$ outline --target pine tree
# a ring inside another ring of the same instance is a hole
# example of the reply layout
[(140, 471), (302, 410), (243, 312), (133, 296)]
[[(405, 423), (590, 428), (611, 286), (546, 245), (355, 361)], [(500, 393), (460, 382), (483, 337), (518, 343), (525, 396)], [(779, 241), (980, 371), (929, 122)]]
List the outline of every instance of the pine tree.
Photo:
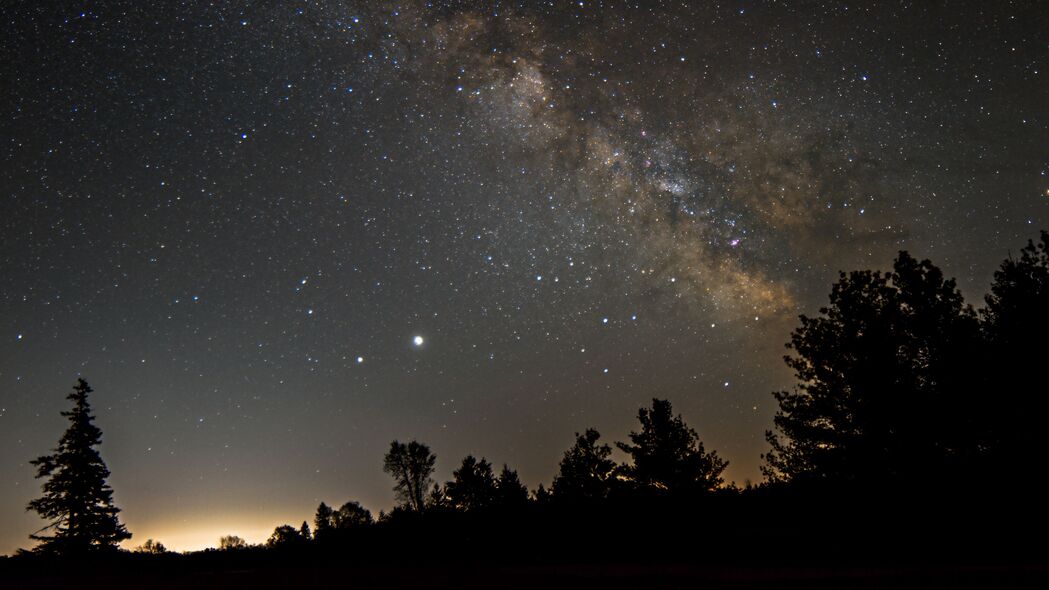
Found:
[(680, 415), (673, 416), (671, 402), (653, 398), (652, 409), (640, 408), (638, 417), (642, 427), (640, 432), (629, 432), (629, 437), (633, 445), (620, 442), (616, 443), (618, 448), (631, 456), (633, 462), (620, 467), (621, 474), (640, 489), (650, 489), (661, 490), (671, 494), (712, 491), (723, 484), (721, 474), (728, 464), (713, 451), (707, 453), (695, 430), (687, 426)]
[(953, 279), (948, 279), (928, 260), (920, 261), (901, 251), (891, 272), (857, 271), (841, 274), (831, 293), (829, 305), (816, 317), (801, 316), (801, 326), (793, 331), (787, 361), (799, 381), (794, 390), (774, 393), (780, 407), (773, 421), (779, 433), (766, 433), (771, 446), (763, 470), (769, 480), (823, 485), (890, 486), (903, 482), (938, 485), (957, 477), (966, 477), (966, 466), (985, 444), (977, 418), (986, 400), (978, 388), (978, 327), (975, 312), (967, 306)]
[(560, 501), (573, 502), (590, 502), (605, 499), (609, 495), (616, 465), (611, 458), (612, 450), (607, 444), (597, 444), (601, 436), (596, 429), (588, 428), (583, 435), (576, 433), (576, 443), (565, 452), (559, 466), (559, 471), (552, 483), (552, 496)]
[(505, 463), (496, 481), (496, 504), (501, 508), (505, 510), (518, 510), (528, 505), (529, 493), (527, 487), (522, 483), (516, 470), (511, 470)]
[(479, 460), (469, 454), (463, 460), (459, 469), (453, 472), (453, 480), (445, 484), (445, 490), (450, 503), (455, 509), (465, 511), (485, 509), (490, 507), (494, 504), (497, 494), (497, 482), (490, 463), (483, 457)]
[[(40, 457), (30, 462), (37, 468), (36, 478), (50, 478), (43, 485), (43, 496), (30, 502), (27, 509), (35, 511), (51, 523), (30, 537), (42, 542), (36, 550), (66, 555), (82, 553), (93, 550), (113, 549), (121, 541), (132, 537), (116, 516), (120, 510), (112, 502), (112, 490), (106, 481), (110, 473), (96, 448), (101, 442), (101, 430), (92, 423), (94, 419), (87, 397), (92, 390), (85, 380), (79, 378), (73, 392), (66, 398), (74, 402), (73, 410), (60, 413), (71, 421), (53, 454)], [(55, 532), (51, 535), (38, 534), (49, 529)]]
[(334, 511), (322, 501), (317, 508), (314, 523), (314, 533), (315, 537), (322, 537), (328, 533), (332, 528), (333, 515)]

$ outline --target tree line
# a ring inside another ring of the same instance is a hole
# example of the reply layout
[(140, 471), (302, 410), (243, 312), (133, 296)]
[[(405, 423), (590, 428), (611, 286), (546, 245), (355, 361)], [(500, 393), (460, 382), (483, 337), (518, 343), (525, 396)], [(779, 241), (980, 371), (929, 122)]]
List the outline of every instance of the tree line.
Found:
[[(356, 501), (335, 508), (321, 502), (311, 524), (278, 526), (265, 545), (277, 549), (335, 542), (369, 529), (436, 523), (447, 528), (495, 515), (504, 520), (537, 515), (600, 514), (602, 518), (645, 507), (694, 505), (711, 497), (788, 497), (792, 494), (890, 494), (933, 490), (948, 496), (986, 487), (992, 474), (1037, 472), (1046, 410), (1049, 321), (1049, 233), (1041, 232), (1039, 243), (1032, 242), (1001, 264), (979, 311), (965, 302), (956, 284), (931, 262), (900, 252), (891, 271), (843, 271), (831, 290), (829, 303), (814, 316), (801, 316), (784, 357), (798, 381), (791, 390), (773, 393), (779, 407), (766, 437), (771, 448), (763, 457), (764, 482), (741, 490), (721, 477), (728, 463), (705, 445), (667, 400), (655, 398), (638, 412), (639, 427), (616, 445), (629, 459), (618, 465), (596, 429), (586, 428), (563, 454), (549, 490), (541, 484), (531, 492), (508, 465), (497, 468), (484, 457), (466, 456), (446, 483), (434, 482), (435, 455), (425, 443), (392, 441), (382, 467), (392, 479), (397, 506), (375, 517)], [(86, 399), (91, 387), (80, 379), (69, 397), (75, 408), (63, 413), (71, 423), (54, 452), (32, 461), (43, 484), (43, 495), (28, 505), (49, 523), (34, 535), (38, 552), (68, 554), (110, 549), (131, 536), (119, 521), (106, 478), (110, 474), (96, 448), (102, 440)], [(220, 549), (246, 549), (243, 538), (223, 536)], [(164, 546), (149, 539), (140, 551), (161, 554)]]

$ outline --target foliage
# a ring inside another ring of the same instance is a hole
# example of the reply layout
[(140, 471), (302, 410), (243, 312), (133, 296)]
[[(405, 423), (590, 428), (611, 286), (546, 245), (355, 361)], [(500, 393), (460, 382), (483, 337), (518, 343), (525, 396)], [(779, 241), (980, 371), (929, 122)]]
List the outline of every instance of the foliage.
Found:
[(919, 262), (902, 251), (890, 273), (859, 271), (841, 275), (831, 292), (830, 305), (820, 310), (821, 317), (801, 317), (801, 326), (794, 331), (788, 347), (795, 353), (785, 358), (800, 382), (793, 391), (774, 394), (781, 407), (773, 420), (781, 435), (767, 433), (772, 449), (766, 456), (765, 474), (773, 481), (790, 479), (835, 482), (877, 481), (884, 483), (925, 476), (978, 450), (980, 440), (971, 416), (973, 381), (967, 378), (979, 345), (976, 315), (965, 303), (953, 280), (945, 280), (940, 270), (927, 260)]
[(724, 483), (721, 474), (728, 464), (714, 452), (706, 453), (695, 431), (686, 425), (680, 415), (673, 416), (670, 401), (653, 398), (652, 409), (640, 408), (638, 416), (641, 426), (641, 432), (630, 432), (629, 437), (633, 444), (617, 443), (617, 447), (631, 456), (632, 463), (620, 466), (619, 472), (624, 478), (640, 489), (662, 490), (672, 494), (689, 493), (712, 490)]
[(426, 500), (427, 509), (438, 510), (442, 510), (450, 507), (446, 493), (439, 483), (434, 483)]
[(420, 514), (426, 507), (424, 495), (431, 484), (436, 458), (427, 445), (414, 441), (406, 444), (393, 440), (384, 460), (384, 471), (394, 477), (396, 483), (394, 489), (401, 506)]
[(505, 463), (496, 481), (495, 504), (499, 508), (507, 510), (514, 510), (522, 508), (528, 504), (529, 498), (529, 493), (527, 487), (521, 482), (516, 470), (511, 470)]
[[(101, 430), (94, 425), (88, 395), (92, 390), (85, 380), (79, 378), (73, 392), (66, 398), (74, 402), (74, 409), (60, 413), (69, 419), (70, 425), (52, 454), (39, 457), (31, 462), (37, 469), (36, 478), (49, 478), (43, 485), (43, 496), (30, 502), (27, 509), (35, 511), (51, 523), (30, 537), (41, 542), (36, 550), (60, 554), (72, 554), (101, 549), (114, 549), (120, 541), (128, 539), (132, 536), (119, 521), (117, 515), (121, 511), (112, 502), (112, 490), (106, 481), (110, 473), (95, 447), (101, 444)], [(42, 535), (38, 533), (49, 529), (54, 531), (53, 535)]]
[(333, 517), (334, 511), (325, 503), (321, 501), (316, 511), (314, 521), (314, 527), (315, 535), (319, 537), (324, 535), (333, 528)]
[(1020, 252), (1019, 259), (1007, 258), (995, 273), (991, 291), (985, 298), (986, 307), (983, 311), (983, 327), (989, 343), (985, 363), (993, 369), (986, 386), (999, 402), (987, 408), (991, 425), (991, 444), (995, 462), (1011, 472), (1025, 471), (1040, 463), (1040, 444), (1044, 427), (1044, 418), (1049, 410), (1049, 399), (1045, 394), (1049, 371), (1045, 362), (1046, 352), (1049, 348), (1049, 261), (1049, 232), (1043, 231), (1037, 244), (1031, 240)]
[(332, 514), (332, 526), (336, 529), (348, 529), (373, 524), (374, 521), (371, 513), (358, 502), (354, 501), (344, 503), (337, 511)]
[(167, 552), (166, 547), (161, 543), (152, 539), (148, 539), (143, 545), (136, 547), (134, 551), (138, 553), (153, 554), (162, 554)]
[(248, 546), (247, 542), (241, 537), (234, 535), (228, 535), (220, 538), (219, 543), (219, 550), (238, 550), (247, 548)]
[(266, 546), (272, 548), (289, 548), (303, 545), (308, 539), (303, 536), (302, 532), (291, 525), (286, 524), (277, 527), (266, 542)]
[(463, 459), (461, 467), (453, 472), (453, 480), (445, 484), (445, 492), (451, 507), (464, 511), (478, 510), (490, 507), (494, 504), (497, 492), (496, 480), (490, 463), (483, 457), (479, 460), (475, 459), (471, 454)]
[[(612, 450), (608, 444), (597, 445), (600, 435), (598, 431), (590, 427), (581, 435), (576, 432), (574, 445), (564, 453), (559, 465), (559, 471), (552, 482), (552, 495), (560, 501), (581, 502), (600, 500), (607, 497), (615, 468), (615, 463), (610, 457)], [(535, 495), (540, 499), (539, 489)]]

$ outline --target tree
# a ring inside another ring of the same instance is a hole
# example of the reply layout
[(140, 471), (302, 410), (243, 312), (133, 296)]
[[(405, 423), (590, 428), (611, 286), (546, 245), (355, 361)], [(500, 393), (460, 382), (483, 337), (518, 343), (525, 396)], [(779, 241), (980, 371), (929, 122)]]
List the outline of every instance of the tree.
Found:
[(793, 391), (774, 393), (780, 407), (773, 421), (780, 434), (766, 433), (772, 450), (765, 455), (764, 473), (772, 481), (790, 480), (847, 483), (882, 483), (921, 478), (958, 465), (980, 449), (979, 435), (974, 434), (974, 380), (970, 378), (979, 342), (976, 315), (965, 303), (953, 280), (947, 280), (929, 260), (918, 261), (901, 251), (892, 272), (857, 271), (841, 275), (832, 289), (829, 306), (820, 309), (820, 317), (801, 316), (801, 326), (793, 331), (786, 362), (795, 372), (798, 384)]
[(161, 543), (152, 539), (148, 539), (143, 545), (136, 547), (134, 551), (137, 553), (156, 554), (162, 554), (167, 552), (166, 547)]
[[(43, 485), (43, 496), (30, 502), (27, 509), (35, 511), (51, 523), (30, 537), (42, 542), (36, 550), (61, 554), (74, 554), (94, 550), (114, 549), (121, 542), (132, 537), (116, 516), (120, 510), (112, 503), (112, 490), (106, 481), (110, 473), (95, 447), (101, 444), (101, 430), (94, 424), (88, 397), (92, 390), (85, 380), (79, 378), (72, 392), (67, 398), (74, 402), (73, 410), (60, 413), (69, 419), (70, 425), (52, 454), (39, 457), (31, 462), (37, 469), (36, 478), (50, 478)], [(53, 535), (42, 535), (38, 533), (49, 529), (54, 531)]]
[(1007, 465), (1009, 472), (1025, 471), (1040, 463), (1040, 444), (1044, 427), (1044, 418), (1049, 410), (1049, 400), (1044, 393), (1049, 377), (1045, 356), (1049, 334), (1049, 232), (1042, 231), (1038, 244), (1031, 241), (1021, 250), (1019, 259), (1007, 258), (995, 273), (991, 291), (985, 298), (986, 307), (982, 312), (983, 327), (989, 344), (987, 365), (994, 368), (988, 387), (999, 401), (991, 416), (991, 448), (997, 463)]
[(300, 537), (304, 540), (312, 540), (313, 536), (310, 528), (308, 522), (304, 521), (303, 522), (300, 527), (299, 532)]
[(314, 522), (314, 533), (316, 537), (322, 537), (333, 528), (333, 510), (322, 501), (316, 510)]
[(335, 529), (346, 529), (370, 525), (374, 522), (372, 514), (358, 502), (354, 501), (344, 503), (332, 516), (332, 523)]
[(496, 481), (496, 487), (495, 504), (502, 509), (511, 510), (516, 510), (527, 506), (529, 499), (529, 492), (527, 488), (521, 481), (516, 470), (511, 470), (505, 463)]
[(394, 490), (403, 508), (420, 513), (426, 508), (424, 495), (431, 485), (436, 458), (427, 445), (413, 441), (406, 444), (394, 440), (384, 459), (384, 471), (395, 478)]
[(497, 492), (496, 480), (490, 463), (482, 457), (479, 461), (471, 455), (467, 455), (463, 460), (459, 469), (453, 472), (453, 480), (445, 484), (445, 491), (450, 504), (455, 509), (465, 511), (477, 510), (490, 507), (494, 504)]
[(449, 507), (446, 493), (439, 483), (434, 483), (426, 500), (427, 507), (431, 510), (443, 510)]
[(641, 408), (638, 415), (641, 426), (641, 432), (630, 432), (629, 437), (633, 444), (617, 443), (617, 447), (632, 456), (632, 463), (621, 466), (619, 471), (629, 481), (640, 488), (662, 490), (672, 494), (688, 493), (714, 490), (723, 483), (721, 475), (728, 463), (719, 458), (715, 452), (706, 453), (695, 431), (686, 425), (680, 415), (673, 416), (670, 401), (653, 399), (651, 409)]
[(546, 507), (551, 503), (552, 497), (551, 492), (546, 489), (544, 485), (541, 482), (532, 493), (531, 500), (536, 506)]
[(247, 548), (248, 544), (243, 538), (235, 535), (228, 535), (220, 538), (219, 543), (219, 549), (227, 551), (232, 550), (238, 550)]
[(559, 471), (552, 482), (552, 496), (560, 501), (579, 502), (587, 502), (604, 499), (608, 495), (616, 464), (610, 458), (613, 449), (607, 444), (598, 445), (600, 435), (598, 431), (589, 427), (582, 435), (576, 432), (574, 445), (564, 453), (559, 466)]
[(265, 544), (272, 548), (286, 548), (301, 545), (306, 541), (301, 532), (291, 525), (286, 524), (277, 526)]

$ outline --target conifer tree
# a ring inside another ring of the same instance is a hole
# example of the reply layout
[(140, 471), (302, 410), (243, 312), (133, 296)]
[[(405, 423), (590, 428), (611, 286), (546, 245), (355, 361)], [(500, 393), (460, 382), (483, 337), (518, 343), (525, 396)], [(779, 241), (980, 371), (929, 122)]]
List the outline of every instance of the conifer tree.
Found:
[(582, 436), (577, 432), (575, 444), (565, 452), (559, 466), (559, 471), (552, 483), (552, 496), (560, 501), (575, 502), (587, 502), (604, 499), (609, 495), (616, 465), (611, 458), (612, 450), (608, 444), (597, 444), (601, 436), (596, 429), (588, 428)]
[(620, 474), (641, 489), (654, 489), (673, 494), (712, 491), (723, 484), (722, 473), (728, 464), (713, 451), (706, 452), (695, 431), (687, 426), (680, 415), (673, 416), (671, 402), (653, 398), (652, 409), (640, 408), (638, 417), (642, 427), (640, 432), (630, 432), (629, 437), (633, 444), (618, 442), (617, 447), (631, 456), (633, 462), (620, 467)]
[(316, 537), (323, 537), (332, 527), (333, 515), (334, 511), (325, 503), (321, 502), (317, 509), (314, 522), (314, 533)]
[[(39, 457), (31, 462), (37, 469), (36, 478), (49, 478), (43, 485), (43, 496), (30, 502), (27, 509), (35, 511), (50, 523), (32, 535), (32, 539), (41, 541), (37, 551), (69, 555), (95, 550), (112, 549), (121, 541), (132, 537), (116, 516), (120, 510), (112, 503), (112, 490), (106, 481), (110, 473), (96, 448), (101, 442), (101, 430), (94, 424), (88, 397), (92, 390), (85, 380), (79, 378), (72, 392), (67, 398), (75, 403), (73, 409), (60, 413), (69, 419), (70, 425), (52, 454)], [(39, 534), (49, 530), (53, 534)]]

